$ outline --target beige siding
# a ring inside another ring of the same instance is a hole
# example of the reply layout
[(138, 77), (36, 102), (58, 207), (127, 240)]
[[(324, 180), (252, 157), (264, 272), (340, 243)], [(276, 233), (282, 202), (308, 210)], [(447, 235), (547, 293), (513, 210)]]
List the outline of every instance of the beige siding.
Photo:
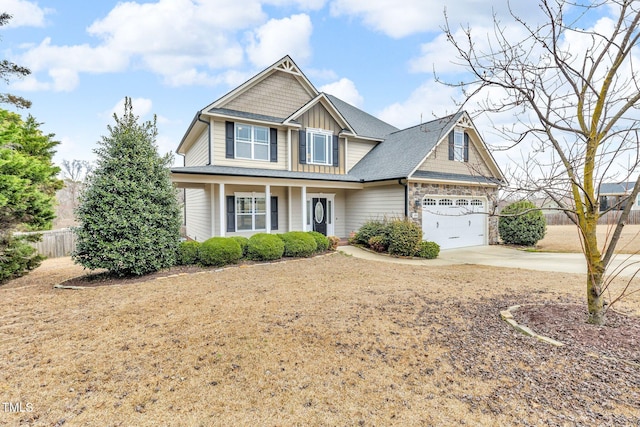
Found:
[(405, 191), (404, 186), (397, 184), (377, 187), (368, 187), (362, 190), (351, 190), (346, 193), (346, 234), (356, 230), (366, 221), (372, 219), (382, 219), (385, 217), (404, 217), (404, 209)]
[(223, 108), (281, 118), (286, 118), (306, 104), (312, 98), (293, 75), (280, 71), (276, 71), (264, 79), (229, 102), (221, 106)]
[[(299, 163), (299, 131), (292, 131), (292, 171), (339, 174), (345, 174), (344, 164), (345, 166), (345, 142), (343, 137), (339, 139), (339, 167), (319, 165), (303, 164)], [(322, 104), (318, 103), (297, 119), (302, 123), (302, 129), (310, 128), (327, 130), (333, 132), (336, 136), (343, 129), (332, 117)]]
[(207, 186), (207, 190), (203, 189), (186, 189), (186, 195), (185, 199), (186, 207), (186, 228), (187, 236), (198, 241), (203, 241), (211, 237), (211, 216), (209, 191)]
[(348, 234), (346, 226), (346, 198), (344, 190), (340, 190), (335, 192), (334, 211), (334, 235), (343, 238), (348, 237)]
[(214, 129), (213, 133), (214, 143), (213, 158), (214, 156), (213, 164), (221, 166), (228, 166), (252, 168), (286, 170), (288, 158), (287, 149), (287, 130), (278, 130), (278, 161), (274, 162), (258, 160), (236, 159), (230, 159), (226, 158), (225, 134), (225, 122), (221, 121), (215, 121), (213, 125)]
[(208, 164), (208, 129), (206, 129), (198, 138), (196, 142), (189, 148), (185, 155), (185, 166), (202, 166)]
[(301, 192), (301, 188), (297, 187), (292, 187), (292, 212), (291, 231), (298, 231), (303, 229), (302, 218)]
[(473, 138), (470, 138), (469, 151), (469, 162), (464, 162), (449, 160), (448, 155), (449, 149), (447, 138), (439, 144), (435, 150), (417, 170), (440, 172), (444, 172), (458, 174), (489, 176), (493, 176), (493, 174), (489, 169), (481, 156)]
[(353, 140), (349, 139), (348, 144), (347, 165), (348, 171), (354, 166), (370, 151), (375, 147), (376, 143), (368, 141), (361, 141)]

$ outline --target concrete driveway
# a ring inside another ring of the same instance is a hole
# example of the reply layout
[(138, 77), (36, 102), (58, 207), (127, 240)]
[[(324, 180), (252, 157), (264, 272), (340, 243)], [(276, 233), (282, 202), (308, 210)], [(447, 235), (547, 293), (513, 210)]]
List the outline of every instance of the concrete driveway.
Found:
[[(432, 266), (439, 266), (469, 264), (484, 265), (499, 267), (570, 273), (586, 273), (586, 266), (583, 254), (569, 253), (529, 252), (496, 245), (491, 246), (482, 246), (443, 250), (437, 259), (433, 260), (411, 259), (396, 258), (363, 250), (357, 247), (349, 246), (340, 247), (339, 250), (355, 257), (385, 262)], [(632, 277), (640, 268), (640, 255), (634, 255), (620, 254), (615, 257), (608, 270), (610, 275), (619, 271), (619, 276)]]

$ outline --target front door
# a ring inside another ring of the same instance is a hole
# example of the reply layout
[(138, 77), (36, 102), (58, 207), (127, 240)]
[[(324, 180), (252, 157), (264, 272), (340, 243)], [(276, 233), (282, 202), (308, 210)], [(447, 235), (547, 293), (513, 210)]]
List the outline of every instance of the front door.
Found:
[(312, 198), (313, 231), (321, 232), (323, 235), (327, 235), (327, 198)]

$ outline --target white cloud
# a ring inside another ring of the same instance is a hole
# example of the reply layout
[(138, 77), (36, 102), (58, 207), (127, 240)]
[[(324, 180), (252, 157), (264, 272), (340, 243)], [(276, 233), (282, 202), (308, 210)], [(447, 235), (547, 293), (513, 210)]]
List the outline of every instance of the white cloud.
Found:
[[(393, 38), (401, 38), (412, 34), (426, 32), (440, 32), (445, 23), (445, 6), (441, 0), (405, 0), (401, 2), (392, 4), (387, 0), (334, 0), (331, 4), (331, 13), (336, 16), (342, 15), (359, 17), (363, 20), (364, 24)], [(446, 4), (446, 12), (450, 25), (454, 28), (460, 25), (489, 25), (492, 21), (494, 12), (499, 20), (508, 14), (507, 0), (494, 1), (490, 7), (485, 0), (459, 0)], [(517, 13), (521, 12), (529, 18), (540, 11), (537, 7), (532, 8), (530, 2), (511, 2), (512, 9)]]
[(352, 105), (358, 107), (362, 107), (364, 99), (359, 93), (353, 81), (346, 78), (343, 78), (338, 81), (321, 86), (319, 90), (335, 96)]
[(312, 31), (312, 25), (310, 17), (305, 14), (298, 14), (287, 18), (279, 19), (272, 19), (254, 31), (249, 36), (249, 44), (247, 48), (249, 59), (254, 65), (261, 67), (268, 66), (285, 55), (288, 54), (300, 61), (305, 61), (311, 56), (310, 38)]
[(46, 15), (52, 13), (54, 9), (45, 8), (41, 8), (37, 3), (24, 0), (3, 0), (0, 7), (2, 11), (7, 13), (13, 17), (6, 26), (8, 28), (12, 28), (24, 26), (37, 27), (43, 27), (45, 24), (45, 19)]

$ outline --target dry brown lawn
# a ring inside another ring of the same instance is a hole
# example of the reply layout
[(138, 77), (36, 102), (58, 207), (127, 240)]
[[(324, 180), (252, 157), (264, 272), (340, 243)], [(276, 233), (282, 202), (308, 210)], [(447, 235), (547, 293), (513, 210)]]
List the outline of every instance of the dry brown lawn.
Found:
[[(537, 243), (537, 248), (544, 251), (561, 252), (575, 252), (580, 253), (582, 250), (577, 227), (572, 225), (547, 226), (547, 232), (544, 239)], [(633, 254), (640, 253), (640, 225), (626, 225), (616, 248), (616, 253)], [(610, 225), (599, 225), (597, 230), (598, 236), (598, 240), (601, 244), (609, 241), (613, 233), (614, 227)]]
[[(75, 426), (339, 426), (364, 425), (441, 426), (462, 425), (638, 425), (640, 421), (640, 368), (636, 365), (600, 358), (570, 346), (556, 348), (514, 332), (499, 317), (499, 311), (517, 302), (579, 302), (583, 300), (582, 276), (474, 266), (430, 267), (377, 263), (335, 254), (311, 259), (187, 275), (122, 286), (97, 287), (80, 291), (52, 289), (52, 285), (83, 273), (67, 259), (46, 261), (39, 269), (0, 288), (0, 401), (28, 404), (31, 412), (3, 413), (0, 405), (0, 425)], [(640, 315), (640, 296), (619, 308)]]

